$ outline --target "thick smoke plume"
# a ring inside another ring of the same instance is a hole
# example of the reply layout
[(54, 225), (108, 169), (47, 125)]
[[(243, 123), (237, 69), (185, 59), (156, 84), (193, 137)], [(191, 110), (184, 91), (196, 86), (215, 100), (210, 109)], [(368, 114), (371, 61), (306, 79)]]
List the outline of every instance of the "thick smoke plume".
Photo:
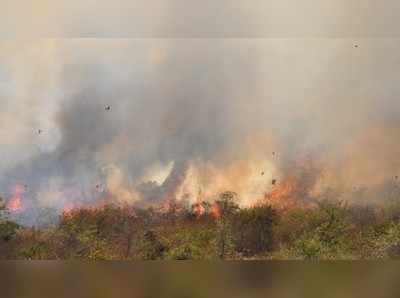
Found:
[(0, 45), (0, 136), (1, 140), (0, 187), (1, 196), (8, 200), (13, 197), (16, 184), (26, 188), (21, 196), (26, 223), (34, 223), (44, 208), (57, 211), (104, 202), (146, 205), (172, 200), (213, 200), (219, 192), (229, 190), (237, 192), (242, 205), (250, 205), (277, 193), (291, 181), (298, 185), (291, 196), (301, 200), (314, 200), (330, 189), (347, 200), (365, 203), (386, 200), (397, 188), (397, 177), (400, 173), (399, 153), (400, 105), (397, 78), (400, 43), (396, 40), (307, 39), (228, 40), (45, 40), (34, 42), (3, 41)]

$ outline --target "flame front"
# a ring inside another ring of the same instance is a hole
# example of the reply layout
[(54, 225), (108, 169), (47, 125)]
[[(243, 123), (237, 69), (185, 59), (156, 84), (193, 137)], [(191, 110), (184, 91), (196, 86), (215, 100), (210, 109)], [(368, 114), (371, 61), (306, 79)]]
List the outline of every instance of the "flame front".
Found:
[(13, 194), (9, 200), (6, 206), (8, 210), (9, 210), (12, 212), (18, 212), (22, 210), (23, 208), (22, 197), (26, 190), (24, 186), (19, 184), (17, 185), (16, 185), (13, 191)]
[(269, 193), (264, 196), (267, 202), (275, 207), (282, 209), (286, 209), (292, 207), (296, 204), (296, 193), (298, 188), (297, 181), (293, 179), (287, 179), (287, 180), (279, 184)]

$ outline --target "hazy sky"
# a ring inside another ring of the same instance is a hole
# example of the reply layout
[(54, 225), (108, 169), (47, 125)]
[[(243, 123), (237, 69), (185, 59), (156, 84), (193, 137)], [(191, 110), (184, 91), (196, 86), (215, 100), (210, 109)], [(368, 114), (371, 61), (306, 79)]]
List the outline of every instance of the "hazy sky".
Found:
[(110, 1), (78, 0), (28, 0), (1, 0), (0, 23), (0, 36), (9, 37), (21, 36), (62, 37), (221, 37), (358, 37), (394, 37), (400, 34), (399, 18), (400, 4), (395, 0), (376, 1), (372, 0), (326, 0), (322, 1), (306, 0), (299, 1), (289, 0), (216, 1), (212, 0), (159, 0), (153, 1), (123, 0)]

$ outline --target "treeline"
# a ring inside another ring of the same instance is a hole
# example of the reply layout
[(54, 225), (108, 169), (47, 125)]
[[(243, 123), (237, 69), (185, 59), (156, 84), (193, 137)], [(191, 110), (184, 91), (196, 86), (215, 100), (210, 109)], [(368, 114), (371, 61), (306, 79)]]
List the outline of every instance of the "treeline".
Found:
[(111, 205), (96, 209), (79, 209), (63, 214), (55, 225), (40, 228), (30, 227), (22, 227), (10, 220), (4, 207), (0, 211), (0, 258), (5, 259), (80, 259), (103, 260), (202, 260), (223, 259), (227, 260), (244, 259), (301, 259), (312, 260), (355, 259), (376, 259), (400, 257), (400, 204), (394, 203), (384, 207), (348, 205), (340, 201), (324, 200), (306, 208), (302, 207), (278, 210), (268, 205), (261, 205), (248, 208), (239, 208), (235, 193), (226, 192), (221, 194), (214, 204), (204, 202), (190, 206), (171, 204), (167, 210), (160, 211), (154, 208), (142, 209), (131, 207), (119, 207)]

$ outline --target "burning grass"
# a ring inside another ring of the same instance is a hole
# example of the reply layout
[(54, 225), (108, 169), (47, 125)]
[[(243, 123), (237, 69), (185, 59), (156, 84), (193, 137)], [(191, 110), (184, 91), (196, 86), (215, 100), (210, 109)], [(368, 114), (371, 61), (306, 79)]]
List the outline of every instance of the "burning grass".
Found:
[[(390, 203), (361, 205), (344, 203), (343, 194), (327, 189), (323, 192), (314, 192), (321, 176), (320, 166), (304, 158), (300, 165), (287, 176), (270, 179), (264, 171), (258, 174), (262, 180), (257, 181), (264, 193), (255, 195), (257, 199), (243, 200), (241, 196), (250, 192), (237, 192), (229, 191), (221, 192), (210, 199), (210, 190), (204, 189), (199, 190), (193, 187), (200, 171), (191, 169), (186, 165), (180, 166), (186, 171), (173, 173), (160, 188), (165, 190), (161, 200), (158, 192), (154, 192), (156, 199), (147, 198), (148, 204), (131, 204), (126, 201), (115, 200), (116, 194), (107, 189), (101, 192), (101, 197), (91, 201), (70, 201), (62, 206), (58, 221), (44, 211), (40, 215), (42, 222), (34, 227), (23, 227), (14, 223), (27, 209), (27, 188), (18, 184), (2, 208), (0, 227), (1, 245), (0, 257), (6, 259), (123, 259), (132, 260), (245, 259), (371, 259), (400, 257), (400, 201), (392, 195)], [(216, 179), (217, 183), (211, 184), (213, 192), (225, 185), (224, 179)], [(235, 177), (241, 165), (227, 169)], [(47, 212), (54, 215), (52, 210)]]
[(292, 199), (295, 186), (284, 184), (276, 192), (272, 192), (268, 200), (251, 207), (239, 207), (237, 194), (232, 192), (222, 192), (213, 203), (205, 202), (186, 204), (171, 201), (159, 207), (140, 208), (129, 206), (104, 205), (90, 208), (73, 208), (62, 213), (57, 224), (51, 226), (33, 227), (21, 227), (11, 221), (6, 215), (8, 205), (3, 206), (3, 214), (0, 224), (1, 244), (0, 257), (4, 259), (103, 259), (156, 260), (173, 259), (177, 260), (198, 259), (365, 259), (396, 258), (400, 256), (400, 203), (389, 206), (363, 206), (351, 205), (335, 200), (326, 200), (305, 206), (301, 204), (288, 203), (283, 206), (271, 204), (273, 198), (278, 197)]

